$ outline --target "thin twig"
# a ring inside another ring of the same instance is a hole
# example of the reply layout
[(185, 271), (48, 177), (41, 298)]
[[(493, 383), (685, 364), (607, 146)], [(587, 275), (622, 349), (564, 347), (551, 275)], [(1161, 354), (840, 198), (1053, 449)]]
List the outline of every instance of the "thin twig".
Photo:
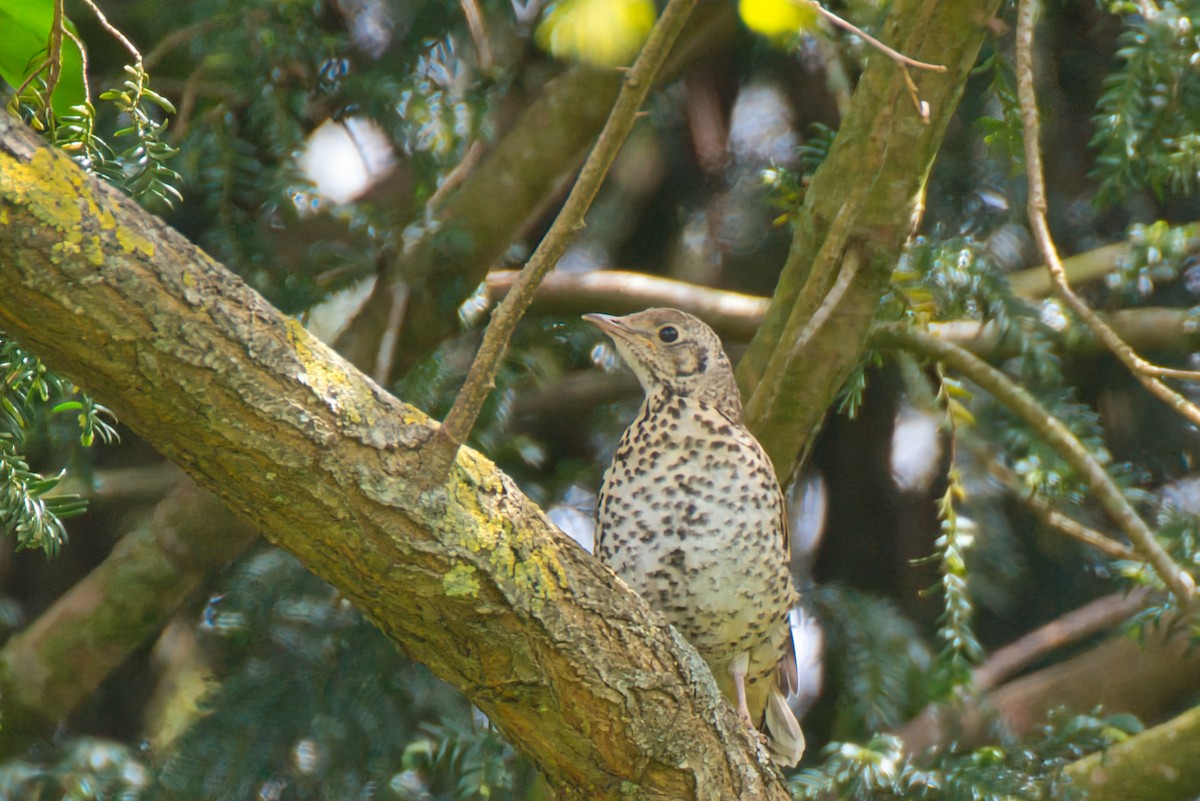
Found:
[(159, 41), (155, 45), (144, 57), (144, 67), (148, 70), (152, 69), (165, 55), (180, 45), (205, 32), (216, 27), (218, 21), (210, 18), (181, 28), (169, 34)]
[(925, 70), (937, 72), (947, 72), (947, 66), (919, 61), (903, 54), (888, 46), (855, 25), (827, 9), (815, 0), (792, 0), (796, 5), (805, 6), (810, 6), (829, 22), (862, 38), (873, 47), (900, 65)]
[(1067, 280), (1063, 265), (1051, 236), (1046, 216), (1047, 208), (1045, 181), (1040, 146), (1040, 126), (1035, 93), (1032, 49), (1038, 7), (1037, 0), (1020, 0), (1016, 38), (1016, 65), (1019, 97), (1024, 125), (1024, 136), (1028, 189), (1028, 218), (1059, 297), (1088, 327), (1096, 338), (1117, 357), (1145, 388), (1195, 425), (1200, 425), (1200, 408), (1159, 380), (1159, 376), (1194, 380), (1200, 376), (1190, 371), (1181, 371), (1156, 366), (1142, 359), (1072, 290)]
[(457, 446), (464, 442), (475, 422), (484, 401), (494, 386), (494, 378), (516, 326), (529, 305), (542, 278), (553, 267), (583, 223), (585, 215), (627, 136), (659, 70), (697, 0), (669, 0), (632, 67), (625, 75), (625, 80), (611, 113), (561, 210), (504, 301), (494, 313), (463, 387), (438, 433), (439, 438)]
[(1138, 588), (1130, 592), (1117, 593), (1097, 599), (1054, 620), (1026, 634), (1019, 639), (995, 651), (973, 673), (973, 690), (978, 693), (986, 692), (1057, 650), (1113, 628), (1145, 607), (1151, 592), (1146, 588)]
[(16, 89), (15, 97), (19, 99), (24, 91), (43, 70), (48, 70), (44, 93), (48, 120), (53, 118), (52, 105), (53, 94), (61, 76), (62, 40), (65, 28), (64, 23), (64, 0), (55, 0), (51, 25), (47, 45), (47, 56), (22, 82)]
[(485, 72), (491, 70), (493, 65), (493, 59), (482, 12), (476, 0), (459, 0), (467, 23), (469, 32), (479, 58), (479, 65)]
[(448, 172), (426, 203), (426, 209), (431, 213), (436, 212), (449, 194), (466, 180), (471, 172), (479, 162), (485, 150), (484, 145), (480, 140), (475, 140), (468, 148), (460, 162)]
[(388, 378), (391, 374), (399, 336), (408, 307), (410, 292), (408, 284), (401, 283), (394, 286), (391, 292), (392, 296), (387, 318), (374, 363), (373, 378), (382, 385), (386, 385)]
[(121, 43), (134, 58), (139, 68), (143, 66), (143, 59), (141, 54), (128, 38), (118, 29), (109, 22), (106, 17), (96, 4), (91, 0), (82, 0), (83, 3), (88, 6), (96, 17), (102, 28)]
[(64, 6), (65, 0), (55, 0), (48, 49), (48, 63), (49, 69), (46, 84), (46, 97), (48, 103), (52, 103), (53, 95), (61, 76), (62, 66), (62, 45), (64, 26)]
[(64, 25), (63, 32), (76, 46), (80, 54), (81, 62), (81, 73), (83, 77), (82, 83), (85, 97), (85, 103), (91, 105), (91, 97), (87, 77), (89, 74), (89, 67), (88, 52), (81, 39), (73, 32)]
[[(770, 299), (697, 285), (664, 277), (628, 271), (598, 270), (582, 273), (551, 273), (538, 288), (534, 304), (555, 314), (579, 314), (589, 311), (624, 314), (655, 306), (666, 306), (680, 309), (703, 319), (724, 337), (749, 340), (758, 329), (769, 305)], [(511, 289), (520, 274), (516, 271), (505, 270), (488, 273), (486, 284), (490, 304), (498, 304)]]
[(1001, 372), (959, 346), (940, 340), (929, 334), (896, 323), (876, 327), (874, 338), (877, 343), (926, 354), (957, 370), (981, 387), (1028, 425), (1068, 463), (1089, 487), (1101, 506), (1172, 593), (1181, 607), (1191, 607), (1194, 598), (1195, 582), (1192, 576), (1181, 569), (1155, 539), (1154, 534), (1133, 508), (1103, 467), (1062, 421), (1048, 413), (1028, 391), (1013, 382)]
[(998, 480), (1036, 516), (1039, 521), (1051, 529), (1102, 552), (1113, 558), (1132, 561), (1141, 561), (1137, 552), (1101, 533), (1082, 524), (1054, 507), (1048, 500), (1024, 487), (1015, 472), (1003, 464), (989, 457), (984, 457), (987, 461), (989, 473)]

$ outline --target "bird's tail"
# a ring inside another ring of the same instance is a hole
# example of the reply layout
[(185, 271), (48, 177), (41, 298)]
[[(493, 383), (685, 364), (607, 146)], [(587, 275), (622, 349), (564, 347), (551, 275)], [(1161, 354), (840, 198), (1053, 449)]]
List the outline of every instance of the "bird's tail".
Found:
[(799, 761), (805, 751), (805, 739), (800, 725), (791, 709), (781, 688), (773, 684), (769, 695), (765, 713), (764, 729), (768, 739), (768, 747), (776, 763), (783, 767), (793, 768)]

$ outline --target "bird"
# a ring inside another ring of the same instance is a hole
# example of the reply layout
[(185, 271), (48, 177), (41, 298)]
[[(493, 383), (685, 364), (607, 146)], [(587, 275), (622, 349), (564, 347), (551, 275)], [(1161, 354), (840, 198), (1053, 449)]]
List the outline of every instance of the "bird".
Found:
[(788, 614), (799, 599), (791, 582), (785, 500), (769, 456), (743, 423), (742, 402), (729, 359), (716, 332), (695, 316), (671, 308), (653, 308), (621, 317), (592, 313), (582, 317), (609, 337), (644, 389), (644, 400), (636, 416), (621, 437), (597, 497), (596, 554), (686, 638), (706, 661), (718, 686), (746, 724), (763, 732), (774, 761), (785, 767), (795, 767), (804, 751), (804, 735), (785, 697), (796, 685), (796, 661), (792, 653)]

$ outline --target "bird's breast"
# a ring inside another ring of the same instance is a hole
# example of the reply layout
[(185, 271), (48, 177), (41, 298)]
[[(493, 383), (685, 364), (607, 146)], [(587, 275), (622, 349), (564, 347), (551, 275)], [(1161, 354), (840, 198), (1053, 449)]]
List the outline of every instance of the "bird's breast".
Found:
[(783, 499), (769, 461), (750, 433), (710, 408), (683, 402), (657, 409), (644, 408), (622, 438), (602, 486), (598, 506), (598, 554), (634, 589), (662, 612), (703, 652), (706, 639), (716, 643), (737, 641), (760, 619), (771, 618), (791, 600), (791, 589), (782, 527)]

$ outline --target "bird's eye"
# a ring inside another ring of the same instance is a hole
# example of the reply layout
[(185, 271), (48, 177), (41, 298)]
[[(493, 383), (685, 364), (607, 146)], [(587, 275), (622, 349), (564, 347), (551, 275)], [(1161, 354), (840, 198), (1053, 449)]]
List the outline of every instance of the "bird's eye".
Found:
[(679, 337), (679, 332), (674, 326), (666, 325), (658, 329), (658, 336), (661, 341), (665, 343), (671, 343), (676, 341)]

